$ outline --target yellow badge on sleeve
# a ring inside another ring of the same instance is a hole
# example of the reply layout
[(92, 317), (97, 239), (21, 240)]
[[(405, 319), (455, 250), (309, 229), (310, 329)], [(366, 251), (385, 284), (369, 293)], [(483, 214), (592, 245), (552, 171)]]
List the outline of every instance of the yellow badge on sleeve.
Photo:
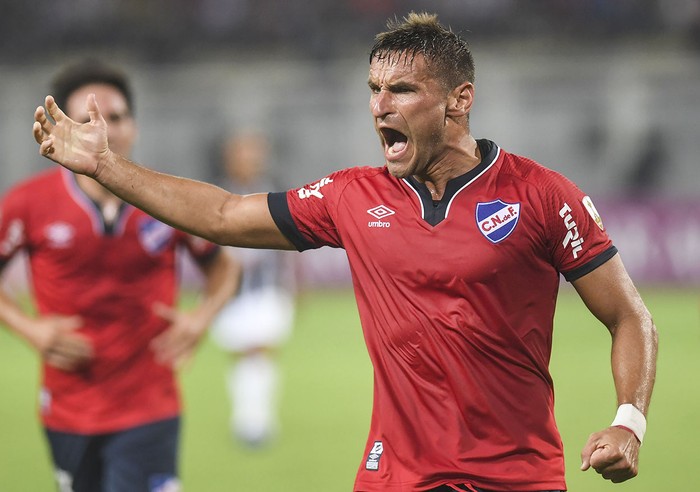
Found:
[(594, 205), (591, 198), (589, 196), (585, 196), (582, 200), (583, 205), (600, 229), (604, 231), (605, 230), (602, 219), (600, 215)]

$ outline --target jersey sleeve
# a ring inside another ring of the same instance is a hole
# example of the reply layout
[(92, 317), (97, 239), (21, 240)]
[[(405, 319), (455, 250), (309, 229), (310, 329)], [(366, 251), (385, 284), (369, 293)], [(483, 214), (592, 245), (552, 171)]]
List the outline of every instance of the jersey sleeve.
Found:
[(26, 246), (27, 237), (26, 233), (27, 227), (27, 210), (24, 203), (26, 199), (26, 194), (21, 193), (15, 189), (6, 194), (0, 203), (0, 269), (20, 250)]
[(547, 239), (549, 244), (553, 264), (566, 280), (571, 282), (589, 273), (613, 257), (617, 251), (606, 231), (601, 217), (595, 207), (591, 198), (583, 193), (576, 185), (560, 174), (550, 171), (541, 188), (545, 205)]
[(351, 178), (349, 169), (333, 173), (316, 182), (297, 189), (293, 189), (283, 193), (272, 193), (268, 195), (268, 205), (272, 216), (279, 229), (294, 245), (300, 251), (319, 248), (323, 246), (342, 247), (342, 239), (336, 225), (338, 203), (345, 187)]

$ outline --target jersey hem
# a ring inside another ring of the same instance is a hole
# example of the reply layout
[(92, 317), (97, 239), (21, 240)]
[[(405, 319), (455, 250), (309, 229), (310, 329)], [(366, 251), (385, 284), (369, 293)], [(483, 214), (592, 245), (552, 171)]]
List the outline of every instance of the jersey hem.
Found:
[(80, 428), (69, 426), (54, 425), (42, 419), (42, 426), (46, 429), (52, 431), (71, 434), (91, 435), (104, 434), (123, 431), (158, 422), (180, 417), (181, 413), (179, 410), (174, 412), (166, 412), (161, 415), (155, 415), (142, 419), (135, 419), (126, 423), (118, 423), (114, 425), (102, 427), (92, 427), (94, 426)]
[(471, 486), (486, 490), (498, 490), (502, 492), (539, 492), (545, 490), (555, 490), (566, 491), (567, 487), (564, 481), (560, 481), (529, 483), (525, 483), (517, 482), (505, 484), (502, 482), (498, 482), (466, 480), (462, 481), (453, 479), (439, 482), (432, 482), (428, 484), (422, 484), (418, 482), (411, 482), (390, 484), (360, 481), (356, 481), (352, 492), (397, 492), (420, 491), (429, 491), (438, 487), (452, 484), (453, 485), (469, 484)]

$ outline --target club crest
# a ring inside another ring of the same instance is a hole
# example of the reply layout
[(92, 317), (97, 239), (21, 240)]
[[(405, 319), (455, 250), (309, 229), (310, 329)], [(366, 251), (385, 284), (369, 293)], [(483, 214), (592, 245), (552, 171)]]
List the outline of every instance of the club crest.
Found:
[(520, 214), (520, 203), (506, 203), (499, 199), (489, 202), (477, 203), (476, 210), (476, 219), (477, 225), (480, 231), (487, 239), (493, 243), (497, 243), (503, 240), (511, 234), (517, 225)]

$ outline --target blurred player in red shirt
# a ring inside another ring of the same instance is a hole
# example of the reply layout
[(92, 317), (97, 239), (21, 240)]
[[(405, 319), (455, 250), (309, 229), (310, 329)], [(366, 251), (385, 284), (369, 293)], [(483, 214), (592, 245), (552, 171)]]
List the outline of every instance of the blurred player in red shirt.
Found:
[[(27, 255), (37, 316), (25, 314), (5, 292), (0, 293), (0, 319), (38, 351), (43, 360), (43, 375), (39, 411), (48, 437), (61, 490), (92, 492), (97, 490), (130, 491), (177, 490), (177, 451), (181, 409), (174, 369), (189, 357), (218, 311), (234, 293), (238, 282), (238, 266), (217, 245), (174, 229), (121, 200), (93, 179), (55, 167), (14, 186), (1, 200), (0, 266), (22, 251)], [(110, 145), (124, 155), (130, 155), (137, 135), (131, 91), (126, 75), (98, 62), (88, 61), (68, 67), (55, 78), (53, 90), (69, 115), (77, 121), (90, 121), (83, 102), (89, 93), (95, 94), (107, 120), (106, 135)], [(190, 313), (177, 311), (179, 249), (187, 251), (204, 274), (204, 297)]]
[(554, 314), (560, 275), (571, 282), (591, 312), (606, 326), (612, 337), (612, 369), (619, 409), (611, 425), (591, 435), (582, 452), (582, 469), (592, 468), (615, 483), (637, 475), (639, 448), (646, 429), (646, 414), (654, 382), (657, 345), (655, 324), (626, 272), (590, 198), (567, 179), (529, 159), (509, 153), (490, 140), (472, 137), (469, 118), (474, 96), (474, 63), (466, 42), (428, 14), (411, 14), (377, 36), (369, 58), (369, 107), (384, 151), (385, 167), (349, 168), (287, 193), (236, 195), (209, 185), (155, 173), (115, 154), (105, 141), (99, 108), (92, 97), (86, 101), (91, 114), (90, 124), (80, 126), (66, 118), (49, 96), (35, 114), (34, 133), (40, 153), (78, 173), (90, 175), (120, 196), (176, 226), (226, 245), (302, 250), (326, 245), (347, 250), (364, 335), (374, 369), (374, 405), (368, 441), (355, 484), (354, 491), (565, 491), (563, 448), (555, 423), (553, 386), (549, 370)]

